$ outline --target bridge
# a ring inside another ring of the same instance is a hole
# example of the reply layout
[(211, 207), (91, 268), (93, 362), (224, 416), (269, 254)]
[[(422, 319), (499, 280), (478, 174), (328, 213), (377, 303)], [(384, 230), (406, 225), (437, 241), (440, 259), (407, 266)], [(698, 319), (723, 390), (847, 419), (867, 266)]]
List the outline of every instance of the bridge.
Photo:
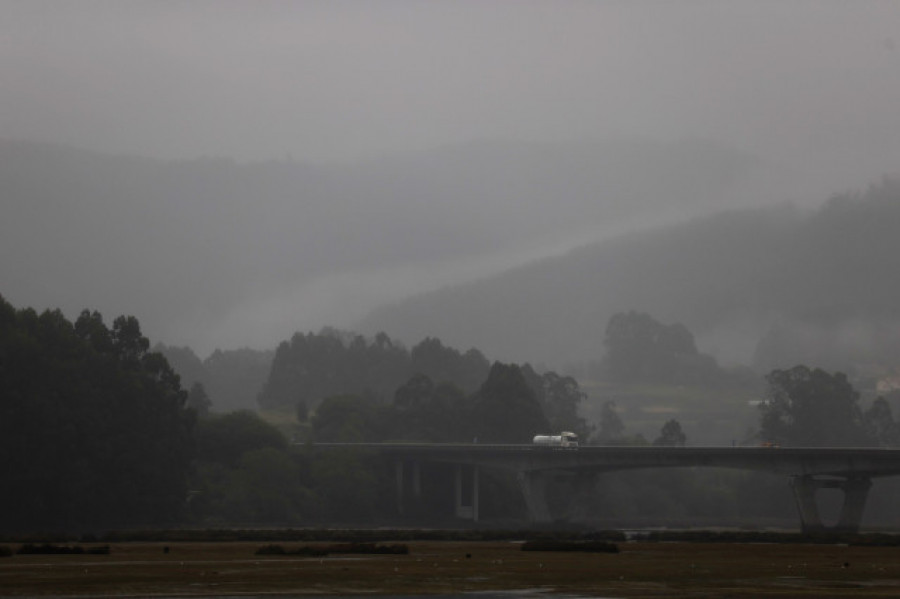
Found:
[[(457, 516), (478, 521), (479, 468), (496, 468), (514, 472), (532, 521), (538, 523), (552, 521), (546, 502), (546, 490), (553, 477), (561, 473), (596, 472), (636, 469), (692, 467), (715, 467), (767, 472), (784, 475), (789, 479), (804, 531), (858, 531), (873, 478), (900, 475), (900, 450), (862, 448), (693, 447), (619, 446), (587, 446), (568, 448), (525, 445), (391, 443), (318, 443), (311, 446), (315, 452), (351, 448), (377, 452), (393, 461), (397, 482), (398, 509), (402, 512), (408, 470), (414, 497), (421, 496), (420, 468), (422, 463), (442, 463), (456, 465), (455, 495)], [(843, 491), (843, 503), (837, 523), (829, 528), (824, 525), (816, 502), (816, 492), (823, 488), (835, 488)], [(471, 479), (471, 497), (463, 498), (463, 476)]]

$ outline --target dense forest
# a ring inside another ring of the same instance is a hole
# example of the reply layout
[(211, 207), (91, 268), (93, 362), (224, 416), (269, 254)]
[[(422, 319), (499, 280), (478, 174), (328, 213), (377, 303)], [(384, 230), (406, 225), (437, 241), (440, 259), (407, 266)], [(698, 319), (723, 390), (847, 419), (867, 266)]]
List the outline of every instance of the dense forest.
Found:
[[(402, 515), (396, 511), (394, 469), (377, 455), (353, 452), (314, 453), (305, 441), (393, 441), (528, 443), (536, 432), (577, 431), (583, 443), (681, 445), (691, 442), (676, 418), (666, 419), (653, 440), (630, 433), (613, 401), (605, 403), (596, 423), (583, 417), (586, 395), (574, 378), (520, 364), (489, 363), (477, 350), (461, 353), (430, 337), (409, 351), (383, 334), (372, 340), (331, 330), (296, 336), (278, 348), (267, 387), (280, 380), (282, 397), (304, 436), (291, 442), (280, 429), (251, 411), (209, 412), (195, 382), (187, 392), (163, 355), (152, 350), (135, 317), (117, 317), (108, 328), (98, 312), (85, 311), (72, 323), (58, 311), (18, 310), (0, 301), (0, 374), (3, 477), (9, 484), (0, 498), (0, 531), (96, 531), (119, 527), (191, 525), (217, 526), (405, 523), (457, 525), (452, 508), (454, 469), (436, 465), (423, 471), (423, 500)], [(759, 474), (700, 470), (691, 472), (624, 472), (560, 478), (550, 489), (548, 501), (558, 521), (607, 526), (659, 523), (790, 522), (793, 506), (783, 479)], [(895, 447), (900, 445), (900, 429), (888, 399), (880, 397), (866, 406), (846, 375), (800, 366), (768, 373), (756, 439), (785, 446), (843, 445)], [(712, 387), (725, 392), (745, 382), (697, 351), (691, 332), (681, 324), (664, 325), (643, 312), (617, 313), (606, 325), (603, 374), (616, 384)], [(488, 469), (483, 473), (481, 515), (492, 525), (521, 526), (529, 517), (513, 475)], [(872, 517), (886, 518), (884, 509), (897, 490), (884, 484)], [(345, 385), (329, 386), (322, 382), (345, 377)], [(479, 372), (483, 380), (467, 389), (459, 381), (475, 381)], [(400, 381), (391, 392), (390, 376)]]
[(215, 350), (206, 358), (201, 360), (191, 348), (170, 346), (160, 343), (153, 345), (153, 350), (164, 355), (172, 367), (180, 376), (184, 388), (190, 389), (197, 385), (201, 385), (213, 410), (220, 412), (246, 409), (255, 410), (257, 406), (256, 399), (269, 375), (275, 352), (270, 350), (256, 350), (245, 348), (234, 350)]
[(133, 525), (171, 525), (182, 520), (191, 464), (194, 456), (194, 414), (184, 406), (188, 395), (181, 389), (179, 378), (160, 354), (148, 351), (149, 343), (135, 317), (119, 317), (107, 328), (98, 312), (83, 311), (73, 324), (58, 311), (16, 310), (0, 296), (0, 462), (4, 490), (0, 495), (0, 529), (49, 530), (85, 529)]
[(393, 341), (385, 333), (379, 333), (370, 342), (360, 335), (343, 334), (339, 331), (326, 329), (319, 334), (295, 334), (290, 341), (281, 343), (276, 352), (269, 377), (259, 395), (259, 405), (264, 408), (295, 404), (302, 401), (311, 408), (323, 397), (346, 393), (366, 393), (381, 398), (389, 398), (399, 386), (416, 373), (441, 382), (453, 383), (469, 393), (485, 380), (490, 364), (478, 350), (471, 349), (463, 353), (443, 345), (439, 339), (426, 338), (409, 350)]
[[(186, 391), (163, 355), (152, 350), (135, 317), (119, 317), (107, 328), (100, 313), (85, 311), (72, 323), (58, 311), (17, 310), (3, 299), (0, 303), (0, 366), (2, 458), (6, 491), (0, 495), (0, 530), (100, 530), (114, 527), (170, 525), (188, 523), (321, 523), (335, 520), (365, 522), (379, 514), (392, 514), (389, 472), (370, 457), (338, 454), (314, 458), (290, 443), (280, 431), (248, 410), (211, 415), (193, 396), (199, 384)], [(583, 395), (573, 379), (514, 365), (488, 365), (478, 353), (460, 354), (429, 338), (410, 352), (394, 349), (406, 369), (411, 361), (423, 368), (383, 398), (367, 391), (354, 394), (347, 389), (323, 389), (328, 395), (311, 407), (311, 431), (313, 439), (349, 441), (396, 439), (527, 443), (535, 433), (561, 426), (587, 435), (590, 430), (577, 411)], [(322, 335), (295, 336), (296, 344), (310, 342), (324, 351), (300, 353), (301, 361), (331, 355), (343, 342), (330, 331)], [(427, 375), (472, 377), (464, 365), (473, 363), (484, 379), (469, 393), (449, 380), (432, 381)], [(336, 363), (359, 358), (353, 347), (390, 348), (385, 335), (369, 345), (354, 338)], [(366, 370), (393, 373), (392, 365), (377, 349), (367, 354), (375, 360)], [(498, 493), (511, 493), (500, 484)]]

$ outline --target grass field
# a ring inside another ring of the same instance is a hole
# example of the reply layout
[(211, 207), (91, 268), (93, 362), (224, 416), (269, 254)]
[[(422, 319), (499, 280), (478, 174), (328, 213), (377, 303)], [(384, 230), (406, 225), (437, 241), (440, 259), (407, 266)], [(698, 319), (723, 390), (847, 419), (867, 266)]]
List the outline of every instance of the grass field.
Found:
[[(110, 555), (16, 555), (0, 558), (0, 596), (226, 596), (276, 594), (293, 595), (373, 595), (448, 594), (482, 591), (532, 591), (611, 597), (900, 597), (900, 547), (872, 547), (809, 544), (636, 542), (619, 544), (620, 553), (523, 552), (518, 542), (411, 541), (408, 555), (330, 555), (325, 557), (259, 556), (254, 553), (264, 543), (248, 542), (202, 543), (112, 543)], [(300, 544), (284, 543), (286, 549)]]

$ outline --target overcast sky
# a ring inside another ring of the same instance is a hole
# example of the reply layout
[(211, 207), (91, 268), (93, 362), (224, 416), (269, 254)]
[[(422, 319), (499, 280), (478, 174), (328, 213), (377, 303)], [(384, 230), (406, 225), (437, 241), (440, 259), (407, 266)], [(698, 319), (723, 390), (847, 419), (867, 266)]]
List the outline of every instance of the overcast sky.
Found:
[[(355, 163), (477, 141), (599, 141), (634, 138), (664, 143), (703, 139), (791, 168), (834, 192), (863, 187), (900, 167), (900, 5), (895, 1), (681, 0), (651, 1), (338, 1), (80, 1), (0, 0), (0, 138), (61, 143), (100, 151), (175, 160), (225, 156), (243, 162), (294, 160), (318, 165)], [(460, 279), (459, 273), (485, 273), (465, 261), (499, 265), (535, 256), (558, 240), (541, 238), (541, 248), (499, 243), (476, 256), (450, 252), (425, 265), (413, 244), (396, 248), (397, 261), (376, 271), (356, 265), (296, 282), (291, 293), (269, 294), (254, 288), (255, 300), (236, 296), (217, 321), (218, 334), (161, 339), (211, 348), (218, 343), (238, 345), (250, 329), (265, 328), (273, 333), (254, 341), (263, 346), (293, 326), (313, 328), (331, 323), (337, 296), (354, 299), (353, 315), (359, 316), (376, 295), (379, 300)], [(603, 206), (573, 203), (568, 222), (587, 224), (604, 221)], [(0, 280), (0, 292), (26, 305), (54, 307), (55, 297), (20, 292)], [(48, 251), (17, 270), (0, 264), (0, 272), (44, 272), (55, 256)], [(96, 307), (112, 294), (99, 289), (74, 295), (73, 306)], [(319, 306), (319, 312), (285, 325), (282, 320), (302, 306)], [(539, 226), (546, 218), (538, 204), (518, 213)], [(286, 210), (280, 220), (303, 219), (306, 205)], [(136, 298), (131, 306), (112, 306), (113, 313), (144, 313)], [(428, 176), (422, 175), (413, 191), (427, 201)], [(269, 244), (297, 249), (283, 240), (261, 239), (260, 252)], [(391, 293), (365, 295), (389, 279)], [(502, 216), (509, 205), (485, 206), (483, 211)], [(456, 201), (450, 188), (434, 194), (445, 202)], [(347, 222), (333, 219), (325, 225), (342, 232)], [(52, 231), (28, 231), (35, 244)], [(508, 204), (517, 200), (511, 192), (495, 194)], [(452, 182), (454, 173), (440, 173), (438, 179)], [(320, 244), (318, 252), (326, 257), (333, 249)], [(582, 220), (575, 208), (594, 211)], [(457, 275), (436, 268), (450, 263)], [(200, 322), (192, 312), (181, 319)]]
[(473, 139), (570, 139), (641, 135), (656, 138), (705, 137), (783, 157), (825, 148), (842, 156), (865, 148), (891, 152), (895, 162), (900, 131), (900, 7), (893, 1), (585, 1), (521, 2), (443, 1), (201, 2), (3, 0), (0, 4), (0, 132), (6, 137), (59, 141), (101, 150), (173, 158), (226, 156), (244, 160), (293, 159), (320, 162), (404, 152)]

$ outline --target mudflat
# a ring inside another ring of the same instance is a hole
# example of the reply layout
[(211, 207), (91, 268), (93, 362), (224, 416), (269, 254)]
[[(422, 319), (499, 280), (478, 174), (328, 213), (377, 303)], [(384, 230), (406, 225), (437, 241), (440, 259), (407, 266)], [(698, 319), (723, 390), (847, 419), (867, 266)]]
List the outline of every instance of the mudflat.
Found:
[[(410, 541), (408, 555), (328, 555), (323, 557), (256, 555), (256, 551), (266, 543), (248, 542), (112, 543), (109, 555), (16, 555), (0, 558), (0, 596), (147, 596), (326, 595), (383, 595), (452, 594), (481, 591), (510, 591), (619, 597), (900, 597), (900, 547), (874, 547), (839, 545), (739, 543), (619, 542), (619, 553), (543, 552), (522, 551), (519, 542), (483, 541)], [(283, 543), (283, 548), (314, 547), (316, 543)]]

